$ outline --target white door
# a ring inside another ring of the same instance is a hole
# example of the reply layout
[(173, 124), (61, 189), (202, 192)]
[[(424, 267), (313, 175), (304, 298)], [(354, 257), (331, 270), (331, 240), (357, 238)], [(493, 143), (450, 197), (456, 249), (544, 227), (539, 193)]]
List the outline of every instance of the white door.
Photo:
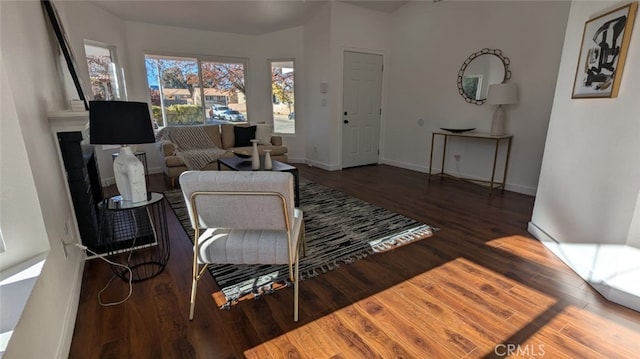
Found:
[(343, 94), (343, 112), (342, 151), (342, 168), (378, 163), (379, 155), (380, 122), (381, 114), (381, 93), (383, 57), (379, 55), (345, 51), (344, 55)]

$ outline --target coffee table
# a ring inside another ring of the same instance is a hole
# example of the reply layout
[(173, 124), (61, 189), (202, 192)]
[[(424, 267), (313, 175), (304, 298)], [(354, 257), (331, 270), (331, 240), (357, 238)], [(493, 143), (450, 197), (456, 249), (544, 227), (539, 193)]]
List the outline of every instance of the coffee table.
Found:
[[(300, 206), (299, 196), (300, 198), (299, 189), (299, 177), (297, 168), (288, 164), (276, 160), (272, 160), (272, 169), (269, 171), (288, 172), (292, 174), (294, 178), (294, 198), (295, 208)], [(228, 168), (235, 171), (253, 171), (251, 162), (251, 158), (242, 158), (235, 156), (234, 157), (224, 158), (219, 158), (217, 161), (218, 170), (221, 170), (221, 164)], [(265, 171), (264, 166), (264, 157), (261, 155), (260, 162), (260, 171)]]

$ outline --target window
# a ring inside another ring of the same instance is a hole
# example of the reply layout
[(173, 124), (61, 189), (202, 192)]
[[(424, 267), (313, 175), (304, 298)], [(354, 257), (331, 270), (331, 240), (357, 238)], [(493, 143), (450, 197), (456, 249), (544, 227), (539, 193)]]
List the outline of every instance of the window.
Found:
[(295, 134), (295, 98), (294, 89), (295, 85), (294, 74), (294, 60), (279, 60), (277, 61), (270, 61), (271, 69), (271, 91), (274, 132), (286, 134)]
[(85, 51), (91, 85), (92, 95), (94, 100), (111, 100), (126, 99), (126, 91), (124, 87), (124, 80), (123, 69), (118, 68), (114, 47), (85, 40)]
[[(215, 124), (233, 122), (247, 122), (246, 71), (245, 61), (240, 59), (219, 61), (194, 57), (185, 57), (145, 55), (145, 62), (153, 115), (159, 127), (174, 125)], [(226, 110), (236, 110), (243, 116), (227, 116)]]

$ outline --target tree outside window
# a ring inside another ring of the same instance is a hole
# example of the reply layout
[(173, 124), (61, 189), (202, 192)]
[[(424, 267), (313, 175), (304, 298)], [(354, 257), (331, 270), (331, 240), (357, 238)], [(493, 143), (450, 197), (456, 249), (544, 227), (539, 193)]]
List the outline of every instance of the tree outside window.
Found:
[(120, 87), (123, 79), (116, 63), (115, 55), (115, 51), (113, 47), (108, 45), (99, 45), (95, 43), (85, 43), (85, 51), (91, 85), (93, 100), (115, 100), (124, 98), (124, 89)]
[[(152, 110), (155, 119), (160, 127), (167, 125), (188, 125), (208, 123), (218, 123), (231, 122), (223, 114), (215, 111), (217, 105), (224, 105), (243, 114), (243, 119), (247, 118), (246, 102), (245, 67), (244, 62), (227, 62), (207, 61), (197, 58), (176, 57), (149, 55), (145, 55), (145, 60)], [(236, 116), (232, 121), (239, 121)]]
[(294, 60), (279, 60), (277, 61), (271, 61), (271, 92), (273, 115), (274, 131), (278, 133), (284, 133), (291, 134), (295, 133), (295, 91)]

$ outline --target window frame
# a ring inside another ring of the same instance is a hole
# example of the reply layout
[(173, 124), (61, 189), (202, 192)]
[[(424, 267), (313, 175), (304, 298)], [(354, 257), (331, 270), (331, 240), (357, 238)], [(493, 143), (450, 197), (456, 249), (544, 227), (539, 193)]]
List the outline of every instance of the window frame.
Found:
[(115, 76), (113, 80), (115, 82), (114, 94), (114, 98), (110, 100), (117, 100), (126, 101), (128, 97), (126, 86), (124, 67), (120, 65), (118, 54), (117, 47), (113, 45), (96, 41), (87, 39), (83, 39), (83, 48), (85, 52), (85, 57), (84, 59), (88, 69), (90, 89), (90, 93), (93, 100), (96, 96), (93, 92), (93, 87), (91, 83), (90, 70), (88, 67), (86, 46), (89, 46), (101, 48), (109, 51), (111, 62), (115, 67)]
[[(194, 54), (150, 51), (144, 51), (143, 56), (143, 62), (145, 65), (145, 80), (147, 85), (146, 89), (149, 102), (151, 105), (150, 91), (150, 84), (148, 80), (148, 75), (146, 71), (146, 61), (147, 57), (162, 59), (170, 58), (181, 59), (194, 59), (196, 63), (198, 74), (198, 82), (203, 85), (202, 62), (209, 62), (239, 64), (243, 64), (245, 95), (245, 99), (247, 104), (246, 109), (246, 120), (248, 123), (250, 116), (249, 104), (250, 100), (249, 91), (249, 58), (243, 57), (239, 57), (212, 55)], [(206, 124), (207, 117), (206, 114), (206, 105), (205, 92), (203, 88), (200, 92), (200, 96), (202, 119), (202, 125)], [(160, 128), (167, 126), (165, 122), (166, 118), (164, 106), (162, 106), (162, 112), (164, 117), (163, 122), (164, 126), (160, 126)]]
[(297, 132), (297, 122), (294, 118), (293, 132), (279, 132), (276, 126), (276, 120), (274, 116), (273, 106), (274, 106), (273, 100), (274, 96), (273, 89), (273, 83), (272, 79), (273, 73), (273, 63), (282, 62), (291, 62), (293, 66), (292, 66), (294, 75), (293, 76), (293, 82), (294, 80), (293, 89), (294, 95), (293, 110), (292, 112), (296, 113), (296, 107), (297, 97), (298, 89), (296, 71), (296, 62), (295, 57), (284, 57), (280, 58), (267, 58), (268, 74), (268, 82), (269, 90), (268, 95), (271, 108), (271, 119), (273, 127), (274, 133), (275, 134), (283, 136), (295, 136)]

